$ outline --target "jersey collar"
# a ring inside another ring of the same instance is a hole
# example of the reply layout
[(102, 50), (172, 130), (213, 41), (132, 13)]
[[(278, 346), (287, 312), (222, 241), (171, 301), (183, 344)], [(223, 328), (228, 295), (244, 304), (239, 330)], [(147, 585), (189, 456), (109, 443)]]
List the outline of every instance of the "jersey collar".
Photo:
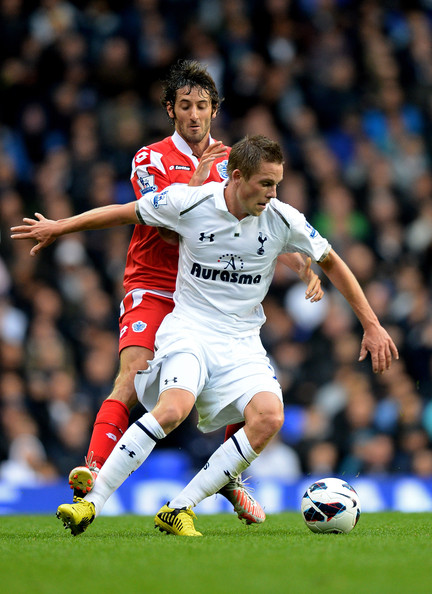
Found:
[(214, 192), (214, 203), (216, 208), (223, 211), (228, 212), (228, 210), (224, 195), (224, 190), (227, 184), (228, 184), (228, 180), (219, 183), (216, 192)]
[[(179, 151), (188, 156), (193, 160), (196, 166), (197, 166), (199, 162), (197, 158), (192, 154), (192, 150), (186, 142), (180, 135), (176, 130), (171, 138), (174, 144)], [(212, 144), (216, 141), (209, 134), (209, 143)]]

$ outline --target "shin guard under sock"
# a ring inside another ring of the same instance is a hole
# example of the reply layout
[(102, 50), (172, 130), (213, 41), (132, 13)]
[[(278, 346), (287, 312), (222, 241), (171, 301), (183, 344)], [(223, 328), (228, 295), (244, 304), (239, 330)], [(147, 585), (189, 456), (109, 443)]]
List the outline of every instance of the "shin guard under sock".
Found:
[(157, 442), (165, 436), (163, 429), (151, 413), (146, 413), (140, 419), (130, 426), (113, 450), (100, 471), (92, 491), (84, 498), (94, 503), (97, 515), (99, 514), (109, 496), (123, 483), (125, 479), (143, 463), (150, 454)]

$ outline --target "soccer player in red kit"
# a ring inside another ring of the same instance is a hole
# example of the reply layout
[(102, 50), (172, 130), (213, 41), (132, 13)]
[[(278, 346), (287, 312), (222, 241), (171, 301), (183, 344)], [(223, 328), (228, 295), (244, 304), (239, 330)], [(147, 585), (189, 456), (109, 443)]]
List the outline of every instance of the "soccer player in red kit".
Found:
[[(86, 459), (86, 466), (74, 468), (69, 475), (69, 484), (74, 490), (74, 496), (81, 497), (91, 491), (98, 471), (103, 465), (116, 443), (128, 428), (130, 410), (137, 402), (134, 381), (136, 372), (147, 368), (147, 361), (153, 359), (155, 335), (164, 317), (172, 311), (178, 264), (178, 248), (175, 233), (136, 224), (128, 250), (124, 278), (125, 296), (120, 306), (119, 371), (111, 393), (102, 404), (95, 421)], [(131, 180), (137, 200), (147, 192), (159, 192), (171, 184), (199, 185), (211, 181), (221, 181), (227, 178), (226, 167), (230, 149), (210, 136), (211, 123), (219, 109), (220, 99), (214, 82), (204, 67), (196, 61), (186, 60), (178, 63), (172, 68), (164, 86), (162, 102), (174, 124), (175, 130), (173, 135), (139, 150), (133, 158)], [(232, 504), (240, 519), (259, 523), (265, 520), (264, 511), (247, 490), (240, 476), (226, 485), (221, 492)], [(308, 285), (306, 296), (316, 302), (323, 296), (319, 279), (299, 254), (286, 255), (286, 262)], [(226, 439), (235, 432), (239, 426), (229, 426), (227, 430)]]

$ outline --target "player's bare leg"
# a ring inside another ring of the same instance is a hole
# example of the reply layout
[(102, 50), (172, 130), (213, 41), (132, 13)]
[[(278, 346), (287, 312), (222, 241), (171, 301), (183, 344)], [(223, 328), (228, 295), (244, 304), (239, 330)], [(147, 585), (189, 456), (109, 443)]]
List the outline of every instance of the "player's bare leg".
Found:
[[(234, 436), (222, 444), (210, 458), (204, 467), (190, 482), (181, 493), (171, 500), (167, 505), (173, 511), (192, 508), (205, 498), (216, 492), (220, 492), (227, 480), (227, 473), (232, 477), (238, 476), (242, 471), (247, 469), (250, 464), (261, 452), (270, 440), (279, 430), (283, 422), (283, 406), (278, 397), (272, 392), (260, 392), (254, 396), (245, 409), (245, 427), (240, 429)], [(243, 502), (244, 511), (238, 512), (239, 518), (249, 523), (260, 523), (265, 520), (265, 515), (258, 503), (252, 500)], [(157, 519), (162, 511), (161, 509), (155, 520), (155, 524), (160, 527)]]

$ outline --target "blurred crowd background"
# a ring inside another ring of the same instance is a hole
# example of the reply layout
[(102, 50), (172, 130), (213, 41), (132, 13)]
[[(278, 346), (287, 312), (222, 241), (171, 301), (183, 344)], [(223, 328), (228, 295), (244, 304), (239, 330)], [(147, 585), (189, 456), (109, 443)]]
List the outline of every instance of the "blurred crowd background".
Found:
[[(11, 242), (9, 228), (36, 211), (56, 220), (92, 207), (134, 199), (129, 179), (132, 157), (140, 147), (172, 134), (172, 126), (159, 102), (161, 81), (177, 58), (196, 58), (208, 67), (224, 100), (211, 132), (230, 146), (246, 133), (263, 133), (282, 143), (286, 157), (285, 175), (278, 197), (301, 210), (353, 269), (377, 315), (395, 340), (401, 355), (388, 373), (374, 377), (369, 360), (358, 363), (362, 330), (344, 299), (322, 279), (327, 296), (317, 305), (304, 301), (304, 287), (290, 271), (278, 266), (272, 288), (264, 303), (267, 319), (262, 336), (284, 391), (287, 420), (280, 434), (253, 466), (254, 477), (275, 476), (293, 479), (303, 475), (388, 475), (400, 473), (432, 477), (432, 172), (432, 0), (100, 0), (73, 2), (58, 0), (0, 0), (0, 206), (1, 230), (0, 281), (0, 478), (24, 485), (65, 477), (73, 466), (83, 463), (94, 418), (103, 399), (110, 393), (118, 362), (118, 307), (123, 295), (122, 280), (130, 227), (66, 236), (35, 258), (29, 257), (30, 242)], [(198, 469), (223, 438), (223, 430), (207, 436), (198, 433), (194, 415), (160, 446), (182, 451)]]

